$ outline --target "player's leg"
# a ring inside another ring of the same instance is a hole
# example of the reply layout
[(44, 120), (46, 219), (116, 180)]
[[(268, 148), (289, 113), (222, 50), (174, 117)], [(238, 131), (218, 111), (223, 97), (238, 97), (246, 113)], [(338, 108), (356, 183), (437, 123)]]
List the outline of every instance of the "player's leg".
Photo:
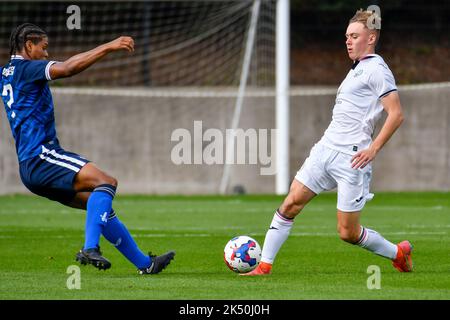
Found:
[(102, 171), (92, 163), (87, 163), (76, 175), (73, 182), (73, 188), (76, 193), (90, 191), (91, 193), (87, 200), (86, 206), (87, 210), (85, 230), (85, 241), (83, 249), (88, 250), (97, 248), (99, 245), (100, 236), (107, 222), (108, 216), (112, 209), (112, 202), (115, 196), (117, 185), (117, 180)]
[(356, 244), (360, 237), (361, 232), (360, 219), (360, 212), (344, 212), (337, 209), (337, 230), (341, 239), (342, 240), (349, 243)]
[(270, 274), (273, 263), (277, 254), (288, 237), (293, 225), (294, 219), (306, 205), (316, 194), (303, 184), (295, 179), (292, 183), (288, 194), (279, 209), (277, 209), (272, 220), (264, 241), (261, 258), (261, 261), (257, 267), (252, 271), (242, 275), (259, 275)]
[(138, 273), (143, 274), (155, 274), (161, 272), (171, 261), (175, 255), (175, 251), (170, 251), (162, 255), (158, 256), (153, 255), (150, 253), (147, 255), (142, 252), (126, 227), (115, 214), (114, 209), (110, 214), (106, 225), (103, 230), (103, 236), (119, 250), (131, 263), (135, 265), (138, 270)]
[[(338, 185), (338, 195), (337, 228), (340, 238), (345, 241), (352, 244), (357, 245), (378, 255), (385, 257), (393, 261), (395, 267), (402, 271), (412, 271), (411, 253), (412, 247), (407, 241), (397, 245), (387, 240), (381, 235), (375, 231), (360, 225), (360, 213), (367, 201), (371, 199), (373, 195), (369, 193), (369, 185), (371, 174), (371, 168), (367, 166), (365, 170), (358, 170), (348, 169), (349, 156), (345, 155), (339, 155), (345, 158), (340, 160), (337, 167), (334, 167), (332, 173), (336, 178)], [(400, 262), (401, 268), (396, 267)], [(338, 165), (343, 165), (340, 169)]]
[(337, 213), (337, 227), (340, 238), (344, 241), (364, 248), (378, 255), (388, 258), (392, 260), (396, 258), (397, 252), (397, 246), (384, 238), (379, 233), (375, 231), (360, 225), (360, 212), (345, 212), (338, 210)]
[(86, 210), (87, 208), (87, 202), (91, 194), (92, 193), (87, 191), (85, 192), (79, 192), (75, 193), (75, 196), (70, 200), (62, 204), (77, 209)]
[(112, 217), (108, 222), (103, 234), (105, 238), (109, 241), (132, 263), (136, 266), (139, 274), (157, 274), (167, 267), (174, 258), (175, 254), (175, 251), (169, 251), (159, 256), (153, 255), (150, 251), (147, 255), (142, 252), (125, 226), (117, 217)]
[(107, 223), (108, 216), (112, 209), (112, 204), (117, 186), (117, 180), (102, 171), (94, 164), (91, 161), (83, 166), (73, 179), (72, 187), (76, 195), (66, 205), (79, 208), (86, 208), (85, 238), (85, 242), (82, 248), (76, 255), (76, 260), (83, 264), (91, 264), (100, 269), (107, 269), (111, 267), (111, 263), (102, 255), (99, 244), (101, 235)]
[[(78, 155), (64, 150), (57, 144), (52, 142), (42, 146), (42, 153), (35, 157), (27, 160), (20, 163), (20, 172), (21, 178), (25, 186), (31, 191), (36, 194), (61, 203), (66, 205), (71, 204), (73, 207), (82, 208), (86, 207), (86, 200), (87, 192), (92, 191), (96, 185), (114, 183), (113, 179), (102, 177), (95, 179), (90, 179), (89, 184), (77, 185), (78, 190), (74, 189), (74, 181), (82, 181), (78, 177), (87, 177), (86, 172), (93, 172), (88, 169), (94, 166), (86, 159)], [(109, 261), (101, 256), (101, 254), (97, 247), (98, 243), (98, 237), (94, 245), (89, 247), (92, 252), (79, 252), (80, 257), (77, 256), (82, 263), (90, 263), (100, 269), (106, 269), (110, 267)], [(83, 191), (84, 198), (72, 201), (78, 191)], [(97, 178), (100, 175), (92, 175)], [(105, 211), (109, 211), (106, 207)]]
[[(158, 273), (166, 267), (174, 257), (175, 253), (171, 252), (156, 257), (150, 254), (144, 254), (140, 249), (130, 233), (126, 227), (115, 214), (114, 209), (112, 209), (108, 216), (108, 220), (102, 231), (103, 236), (119, 250), (131, 263), (135, 265), (141, 274), (153, 274)], [(88, 200), (92, 192), (78, 192), (72, 200), (67, 205), (75, 208), (86, 209)]]
[(316, 194), (303, 184), (295, 179), (294, 180), (291, 185), (290, 190), (279, 209), (276, 210), (272, 220), (264, 242), (261, 261), (268, 264), (273, 264), (276, 256), (281, 247), (288, 237), (293, 225), (294, 219), (302, 210), (306, 205)]
[(324, 190), (328, 190), (335, 187), (335, 182), (324, 169), (324, 163), (331, 155), (330, 151), (323, 147), (322, 145), (316, 144), (311, 150), (310, 154), (298, 172), (290, 187), (290, 191), (284, 200), (281, 206), (276, 210), (269, 228), (266, 234), (262, 251), (261, 261), (257, 268), (250, 272), (243, 275), (254, 275), (269, 274), (276, 256), (282, 246), (288, 237), (293, 225), (294, 219), (302, 210), (311, 199)]
[(387, 240), (381, 235), (375, 231), (360, 225), (359, 221), (360, 217), (360, 212), (345, 212), (338, 210), (337, 215), (337, 228), (341, 239), (352, 244), (357, 245), (374, 253), (392, 260), (395, 267), (402, 272), (408, 272), (412, 271), (411, 251), (412, 247), (408, 241), (404, 241), (397, 245)]

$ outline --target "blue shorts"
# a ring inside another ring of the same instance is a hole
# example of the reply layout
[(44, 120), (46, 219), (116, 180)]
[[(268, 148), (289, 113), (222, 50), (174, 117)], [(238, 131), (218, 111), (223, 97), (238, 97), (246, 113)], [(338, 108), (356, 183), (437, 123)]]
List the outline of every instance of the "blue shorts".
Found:
[(23, 161), (19, 163), (20, 176), (24, 185), (33, 193), (64, 204), (70, 203), (77, 193), (73, 188), (73, 183), (76, 175), (81, 169), (85, 165), (90, 161), (77, 154), (66, 151), (58, 145), (52, 144), (46, 144), (42, 146), (42, 152), (37, 156)]

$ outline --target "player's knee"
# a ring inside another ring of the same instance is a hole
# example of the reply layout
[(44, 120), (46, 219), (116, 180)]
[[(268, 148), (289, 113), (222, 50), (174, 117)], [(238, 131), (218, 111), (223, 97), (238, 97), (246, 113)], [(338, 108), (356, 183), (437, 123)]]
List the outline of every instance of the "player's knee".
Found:
[(118, 180), (117, 179), (113, 177), (109, 177), (109, 182), (107, 183), (117, 188), (118, 184)]
[(105, 176), (100, 178), (99, 178), (97, 182), (97, 185), (103, 185), (108, 184), (106, 185), (111, 185), (117, 188), (118, 184), (118, 180), (116, 178), (109, 176)]
[(117, 188), (118, 184), (118, 180), (116, 178), (112, 177), (110, 177), (111, 181), (110, 184)]

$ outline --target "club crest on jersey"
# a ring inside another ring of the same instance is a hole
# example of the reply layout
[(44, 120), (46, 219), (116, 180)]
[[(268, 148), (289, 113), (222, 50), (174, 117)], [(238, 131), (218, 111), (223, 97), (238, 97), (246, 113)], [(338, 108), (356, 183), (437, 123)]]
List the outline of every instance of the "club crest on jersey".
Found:
[(8, 68), (4, 68), (2, 72), (2, 75), (6, 77), (13, 75), (14, 73), (15, 66), (11, 66)]
[(363, 72), (363, 70), (361, 69), (357, 71), (354, 75), (355, 78), (362, 74)]

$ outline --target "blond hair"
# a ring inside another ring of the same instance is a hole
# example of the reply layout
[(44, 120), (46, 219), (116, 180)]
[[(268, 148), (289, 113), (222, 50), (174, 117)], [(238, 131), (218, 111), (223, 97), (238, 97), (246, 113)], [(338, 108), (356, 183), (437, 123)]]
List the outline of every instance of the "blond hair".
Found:
[(376, 36), (376, 42), (378, 42), (380, 36), (381, 24), (381, 17), (376, 13), (377, 12), (360, 9), (358, 10), (357, 10), (355, 14), (349, 21), (349, 23), (359, 22), (363, 24), (365, 28), (375, 32)]

